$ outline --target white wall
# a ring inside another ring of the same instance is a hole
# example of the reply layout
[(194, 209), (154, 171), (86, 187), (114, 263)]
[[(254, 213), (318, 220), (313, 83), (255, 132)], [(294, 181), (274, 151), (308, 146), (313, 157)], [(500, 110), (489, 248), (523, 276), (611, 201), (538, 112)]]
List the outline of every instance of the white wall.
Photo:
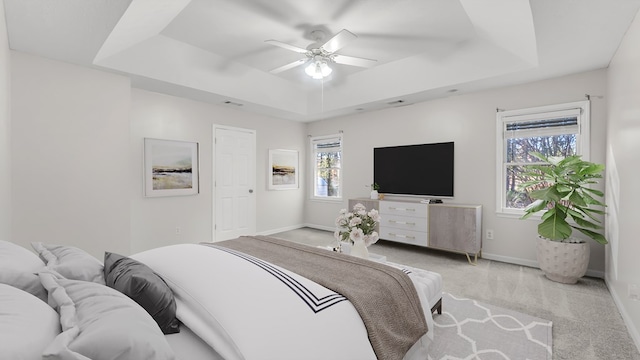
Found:
[(12, 190), (13, 198), (12, 241), (28, 247), (31, 241), (67, 244), (83, 248), (101, 260), (105, 250), (123, 253), (129, 252), (129, 236), (130, 216), (128, 191), (129, 177), (129, 124), (130, 80), (125, 77), (16, 52), (11, 52), (12, 84)]
[[(257, 218), (256, 228), (258, 233), (271, 233), (281, 229), (289, 229), (303, 225), (304, 189), (281, 191), (267, 191), (268, 150), (281, 148), (299, 151), (304, 160), (305, 143), (305, 125), (301, 123), (276, 119), (224, 107), (141, 90), (133, 89), (132, 94), (131, 125), (131, 147), (130, 156), (132, 160), (130, 193), (131, 201), (131, 223), (132, 253), (154, 247), (177, 243), (211, 241), (214, 205), (212, 198), (212, 138), (214, 124), (256, 130), (256, 140), (257, 184), (256, 188)], [(143, 141), (144, 137), (200, 142), (200, 194), (193, 196), (146, 198), (142, 197), (142, 157)], [(176, 226), (181, 228), (180, 234), (176, 235)]]
[[(210, 241), (212, 234), (212, 129), (215, 124), (254, 129), (257, 135), (257, 232), (265, 234), (301, 226), (304, 219), (304, 188), (284, 191), (267, 191), (268, 149), (279, 148), (299, 150), (303, 161), (306, 148), (305, 124), (266, 117), (223, 107), (131, 88), (128, 78), (113, 74), (11, 51), (12, 98), (12, 161), (13, 201), (12, 240), (27, 247), (32, 240), (79, 246), (101, 259), (105, 250), (127, 254), (159, 246), (183, 242)], [(142, 193), (142, 143), (144, 137), (197, 141), (200, 145), (200, 195), (162, 198), (143, 198)], [(178, 238), (174, 231), (178, 225), (182, 231)]]
[(640, 268), (637, 257), (640, 252), (640, 228), (638, 204), (640, 203), (640, 190), (638, 186), (640, 175), (640, 49), (640, 18), (637, 14), (634, 20), (610, 65), (608, 72), (608, 94), (609, 112), (607, 146), (608, 150), (607, 169), (607, 202), (609, 208), (607, 212), (607, 234), (611, 243), (606, 255), (606, 279), (610, 290), (625, 320), (638, 348), (640, 349), (640, 302), (629, 299), (628, 288), (631, 284), (640, 287)]
[[(493, 229), (495, 240), (483, 240), (483, 253), (484, 257), (536, 266), (535, 243), (537, 222), (496, 216), (496, 189), (495, 185), (496, 149), (496, 108), (507, 110), (584, 100), (586, 94), (604, 96), (606, 87), (606, 70), (600, 70), (586, 73), (516, 86), (450, 97), (412, 105), (311, 123), (307, 131), (314, 136), (344, 131), (344, 202), (338, 204), (308, 201), (306, 208), (306, 222), (322, 228), (334, 228), (333, 221), (340, 208), (346, 206), (346, 199), (354, 197), (367, 197), (369, 193), (367, 186), (373, 181), (373, 148), (382, 146), (455, 141), (455, 199), (451, 203), (481, 204), (483, 208), (483, 229)], [(592, 98), (591, 112), (591, 161), (605, 163), (604, 151), (606, 119), (606, 99)], [(590, 265), (591, 273), (602, 276), (604, 269), (604, 247), (593, 242)], [(437, 177), (437, 169), (433, 169), (433, 174)]]
[(11, 151), (11, 137), (10, 139), (11, 125), (10, 96), (11, 85), (10, 64), (10, 53), (8, 43), (4, 10), (4, 1), (0, 0), (0, 239), (5, 240), (11, 240)]

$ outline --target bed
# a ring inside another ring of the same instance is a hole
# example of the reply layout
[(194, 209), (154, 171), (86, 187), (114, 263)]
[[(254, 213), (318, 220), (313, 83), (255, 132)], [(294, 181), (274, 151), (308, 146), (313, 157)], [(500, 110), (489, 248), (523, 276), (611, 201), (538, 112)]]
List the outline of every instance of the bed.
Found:
[[(14, 244), (0, 241), (0, 268), (4, 266), (3, 257), (23, 258), (11, 268), (24, 267), (23, 278), (11, 280), (3, 268), (0, 282), (12, 286), (0, 287), (0, 302), (10, 299), (12, 306), (19, 303), (16, 313), (35, 313), (32, 308), (37, 305), (46, 315), (48, 326), (38, 326), (45, 333), (37, 338), (39, 346), (30, 346), (31, 355), (47, 353), (51, 359), (114, 359), (118, 358), (155, 359), (343, 359), (425, 359), (432, 327), (431, 312), (437, 309), (440, 300), (441, 277), (437, 274), (396, 264), (379, 264), (302, 245), (295, 245), (321, 261), (304, 261), (310, 273), (304, 276), (261, 258), (269, 255), (255, 256), (233, 247), (243, 242), (237, 240), (213, 244), (184, 244), (158, 248), (125, 257), (118, 255), (105, 256), (104, 264), (76, 248), (38, 243), (33, 246), (38, 256)], [(390, 296), (372, 296), (371, 305), (363, 305), (310, 279), (327, 271), (318, 265), (327, 262), (347, 262), (346, 269), (337, 272), (347, 279), (358, 278), (354, 274), (380, 271), (391, 274), (392, 282), (409, 282), (396, 289), (394, 294), (412, 289), (413, 294), (398, 303), (404, 317), (399, 323), (417, 328), (406, 332), (393, 330), (387, 333), (375, 330), (377, 318), (361, 314), (362, 308), (385, 304), (377, 299)], [(124, 278), (145, 268), (147, 280), (155, 276), (151, 284), (169, 288), (159, 292), (162, 296), (141, 299), (121, 288), (108, 286), (114, 278)], [(144, 324), (135, 333), (145, 333), (140, 342), (118, 350), (124, 357), (106, 355), (112, 348), (103, 343), (105, 349), (89, 350), (91, 342), (107, 338), (108, 329), (115, 326), (120, 340), (132, 331), (134, 322)], [(246, 242), (268, 243), (268, 248), (286, 241), (265, 237), (247, 237)], [(26, 347), (0, 341), (0, 349), (18, 353)], [(128, 309), (124, 315), (113, 316), (111, 302)], [(156, 306), (170, 297), (170, 301), (160, 312), (146, 308)], [(24, 297), (37, 301), (15, 301), (16, 289)], [(36, 320), (21, 321), (26, 328)], [(42, 358), (16, 355), (16, 359)], [(284, 258), (302, 258), (285, 253)], [(69, 323), (70, 318), (80, 323)]]

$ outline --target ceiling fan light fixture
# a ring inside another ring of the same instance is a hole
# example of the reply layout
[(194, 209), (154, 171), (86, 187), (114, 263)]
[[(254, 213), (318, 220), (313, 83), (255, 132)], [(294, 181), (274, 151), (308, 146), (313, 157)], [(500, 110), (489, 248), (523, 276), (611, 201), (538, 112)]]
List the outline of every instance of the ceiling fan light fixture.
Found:
[(305, 68), (305, 73), (314, 79), (322, 79), (328, 76), (332, 73), (332, 70), (325, 61), (315, 61)]

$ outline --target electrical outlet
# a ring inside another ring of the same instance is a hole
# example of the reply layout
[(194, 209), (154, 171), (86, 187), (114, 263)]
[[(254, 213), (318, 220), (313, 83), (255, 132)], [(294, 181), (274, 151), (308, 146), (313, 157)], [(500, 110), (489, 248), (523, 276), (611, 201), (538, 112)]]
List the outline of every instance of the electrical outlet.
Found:
[(629, 284), (628, 287), (628, 293), (629, 297), (631, 300), (640, 301), (640, 286), (635, 284)]
[(486, 234), (485, 238), (488, 240), (493, 240), (494, 238), (494, 231), (492, 229), (488, 229), (487, 231), (486, 229)]
[(181, 229), (180, 227), (176, 227), (175, 229), (175, 233), (176, 235), (180, 235), (181, 233)]

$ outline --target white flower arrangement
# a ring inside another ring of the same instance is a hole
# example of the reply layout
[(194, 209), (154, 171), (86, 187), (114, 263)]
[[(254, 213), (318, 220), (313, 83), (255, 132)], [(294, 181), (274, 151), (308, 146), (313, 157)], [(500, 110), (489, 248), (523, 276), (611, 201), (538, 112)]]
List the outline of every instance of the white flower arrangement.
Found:
[(360, 240), (364, 240), (364, 242), (367, 247), (374, 243), (379, 239), (379, 235), (375, 230), (376, 225), (379, 223), (381, 218), (377, 210), (373, 209), (367, 212), (365, 206), (358, 202), (353, 208), (353, 212), (348, 212), (347, 209), (342, 209), (335, 221), (337, 229), (334, 233), (334, 237), (339, 241), (353, 243)]

